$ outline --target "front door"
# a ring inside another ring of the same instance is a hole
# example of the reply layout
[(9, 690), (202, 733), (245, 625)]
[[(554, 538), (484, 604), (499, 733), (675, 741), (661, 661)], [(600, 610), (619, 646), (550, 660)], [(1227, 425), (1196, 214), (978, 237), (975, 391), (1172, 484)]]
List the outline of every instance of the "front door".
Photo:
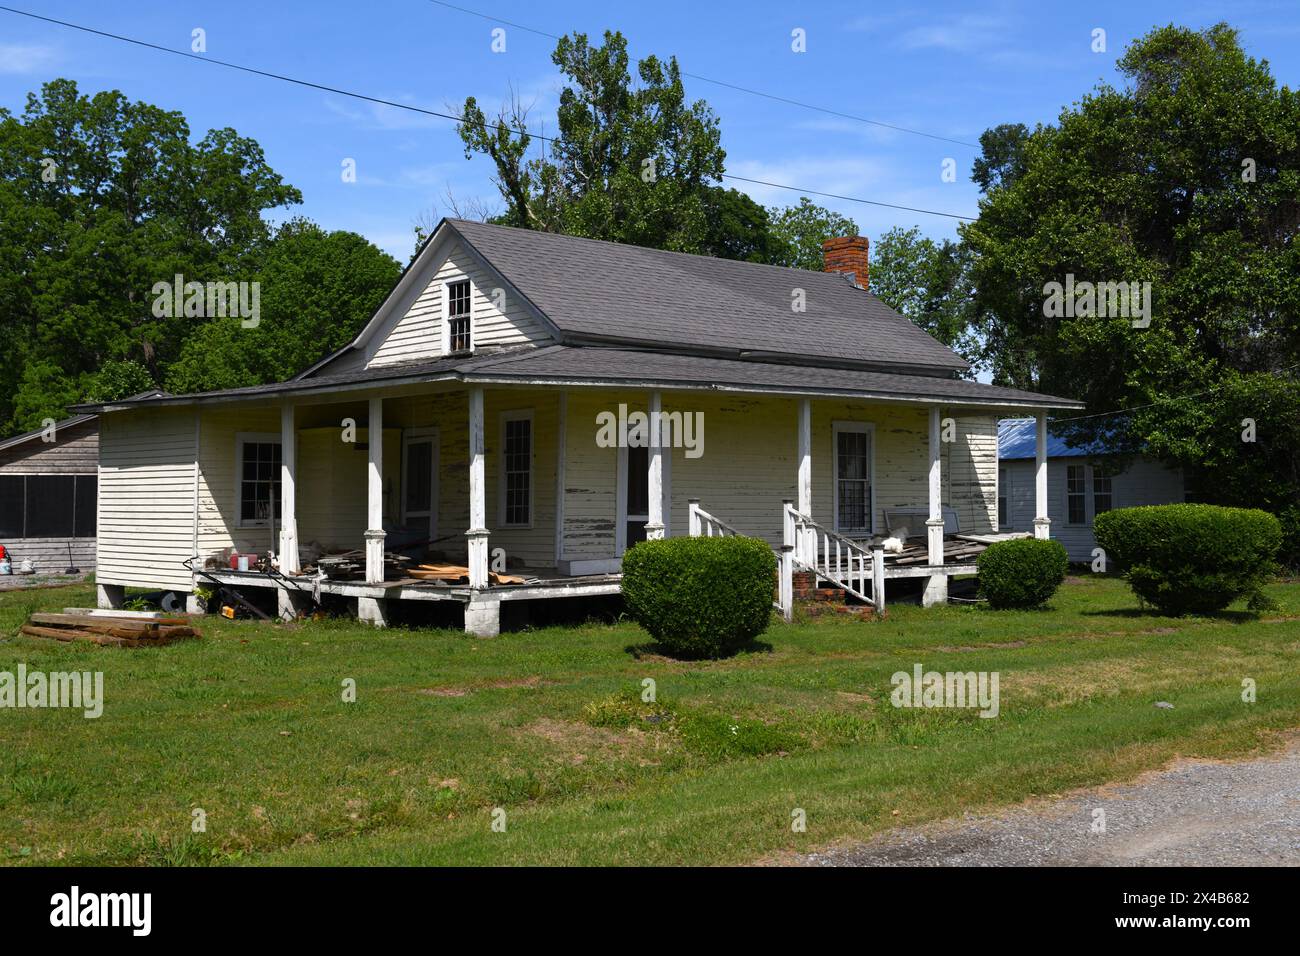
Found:
[(422, 531), (427, 528), (429, 541), (437, 537), (437, 501), (438, 436), (435, 429), (413, 429), (406, 432), (403, 439), (402, 504), (402, 522), (405, 527)]

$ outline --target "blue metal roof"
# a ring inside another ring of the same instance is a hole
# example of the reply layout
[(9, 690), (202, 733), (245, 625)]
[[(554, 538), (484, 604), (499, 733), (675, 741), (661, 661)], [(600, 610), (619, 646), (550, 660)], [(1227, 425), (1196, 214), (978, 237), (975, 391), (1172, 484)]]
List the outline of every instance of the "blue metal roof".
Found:
[[(1035, 459), (1036, 447), (1035, 418), (1021, 419), (1005, 419), (999, 421), (998, 443), (1000, 459)], [(1049, 421), (1047, 451), (1048, 458), (1067, 457), (1081, 457), (1110, 454), (1117, 450), (1100, 439), (1087, 446), (1076, 446), (1053, 434)]]

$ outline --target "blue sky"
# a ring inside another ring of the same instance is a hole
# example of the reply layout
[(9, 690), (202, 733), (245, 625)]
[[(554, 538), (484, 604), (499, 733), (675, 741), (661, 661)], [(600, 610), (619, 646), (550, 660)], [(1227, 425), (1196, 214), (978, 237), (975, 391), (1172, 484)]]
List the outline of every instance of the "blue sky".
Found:
[[(1119, 82), (1113, 65), (1127, 44), (1153, 27), (1171, 22), (1201, 28), (1223, 19), (1240, 29), (1248, 52), (1269, 61), (1278, 80), (1295, 88), (1300, 78), (1300, 2), (1098, 2), (1049, 5), (1039, 2), (878, 4), (852, 3), (525, 3), (518, 0), (458, 0), (459, 5), (552, 33), (621, 29), (633, 55), (676, 55), (686, 72), (973, 144), (984, 129), (1002, 122), (1049, 122), (1099, 81)], [(75, 79), (84, 91), (113, 89), (186, 115), (196, 139), (211, 127), (230, 126), (260, 142), (272, 167), (304, 192), (304, 204), (292, 210), (331, 228), (355, 230), (405, 262), (412, 251), (414, 221), (449, 213), (448, 189), (461, 204), (478, 198), (500, 207), (486, 159), (467, 160), (451, 122), (199, 64), (0, 11), (0, 106), (20, 112), (28, 92), (56, 75)], [(505, 25), (505, 53), (491, 51), (494, 23), (423, 0), (320, 0), (312, 3), (60, 0), (3, 0), (7, 5), (188, 51), (194, 27), (205, 30), (209, 56), (431, 109), (456, 112), (468, 94), (493, 110), (513, 87), (531, 107), (534, 128), (553, 132), (559, 77), (549, 58), (554, 41)], [(706, 99), (720, 116), (729, 173), (892, 203), (971, 215), (978, 206), (968, 170), (977, 150), (856, 122), (689, 79), (688, 95)], [(955, 236), (956, 220), (826, 199), (816, 200), (853, 217), (869, 238), (895, 225), (917, 226), (933, 237)], [(796, 202), (800, 193), (733, 183), (766, 204)], [(345, 184), (340, 173), (345, 158), (356, 159), (357, 182)], [(1092, 31), (1106, 30), (1106, 53), (1092, 52)], [(957, 161), (957, 182), (941, 181), (946, 158)], [(806, 31), (806, 53), (791, 50), (794, 29)]]

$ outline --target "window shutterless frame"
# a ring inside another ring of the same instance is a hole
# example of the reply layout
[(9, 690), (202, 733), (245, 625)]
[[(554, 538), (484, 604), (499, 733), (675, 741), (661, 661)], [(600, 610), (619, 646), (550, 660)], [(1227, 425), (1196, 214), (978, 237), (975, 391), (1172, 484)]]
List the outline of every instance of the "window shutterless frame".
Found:
[[(832, 422), (832, 503), (833, 527), (838, 532), (850, 535), (869, 536), (874, 534), (876, 527), (875, 424), (870, 422), (836, 420)], [(866, 458), (864, 476), (843, 481), (865, 483), (864, 504), (866, 515), (865, 528), (843, 528), (840, 504), (841, 493), (840, 458), (840, 434), (865, 434)]]
[[(279, 518), (279, 501), (281, 476), (279, 470), (281, 438), (280, 433), (254, 433), (242, 432), (236, 434), (236, 447), (234, 489), (235, 524), (237, 528), (257, 528), (268, 527)], [(245, 479), (245, 454), (247, 446), (273, 445), (277, 450), (269, 478), (263, 479), (256, 476), (252, 479)], [(245, 483), (269, 484), (268, 516), (264, 518), (245, 518), (243, 512)]]
[(475, 333), (473, 319), (473, 285), (467, 276), (457, 275), (444, 280), (441, 287), (442, 297), (442, 350), (444, 354), (473, 353), (475, 345)]
[[(497, 525), (506, 528), (532, 528), (534, 512), (536, 444), (533, 409), (502, 411), (499, 424), (498, 479), (498, 504)], [(528, 447), (521, 462), (518, 445), (524, 433), (518, 426), (511, 428), (511, 423), (527, 423), (526, 436)], [(518, 520), (520, 507), (526, 509), (526, 520)], [(519, 487), (526, 482), (526, 490)], [(515, 520), (508, 520), (512, 513)]]

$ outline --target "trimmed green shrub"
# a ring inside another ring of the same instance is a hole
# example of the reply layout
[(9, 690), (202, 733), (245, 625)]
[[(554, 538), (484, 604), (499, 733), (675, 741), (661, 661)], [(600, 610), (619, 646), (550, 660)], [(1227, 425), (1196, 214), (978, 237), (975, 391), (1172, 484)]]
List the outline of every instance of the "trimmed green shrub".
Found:
[(673, 655), (693, 658), (716, 657), (732, 653), (751, 642), (768, 627), (774, 595), (776, 560), (772, 549), (759, 538), (737, 537), (687, 537), (639, 542), (624, 555), (622, 590), (627, 607), (638, 624)]
[(994, 543), (977, 557), (977, 566), (980, 591), (994, 609), (1032, 608), (1045, 604), (1064, 580), (1068, 567), (1068, 553), (1058, 541), (1034, 539), (1015, 539)]
[(1093, 531), (1111, 569), (1123, 573), (1136, 595), (1167, 614), (1209, 613), (1223, 609), (1240, 597), (1255, 594), (1275, 570), (1275, 560), (1282, 541), (1282, 528), (1278, 518), (1261, 510), (1197, 504), (1176, 504), (1119, 509), (1096, 516)]

